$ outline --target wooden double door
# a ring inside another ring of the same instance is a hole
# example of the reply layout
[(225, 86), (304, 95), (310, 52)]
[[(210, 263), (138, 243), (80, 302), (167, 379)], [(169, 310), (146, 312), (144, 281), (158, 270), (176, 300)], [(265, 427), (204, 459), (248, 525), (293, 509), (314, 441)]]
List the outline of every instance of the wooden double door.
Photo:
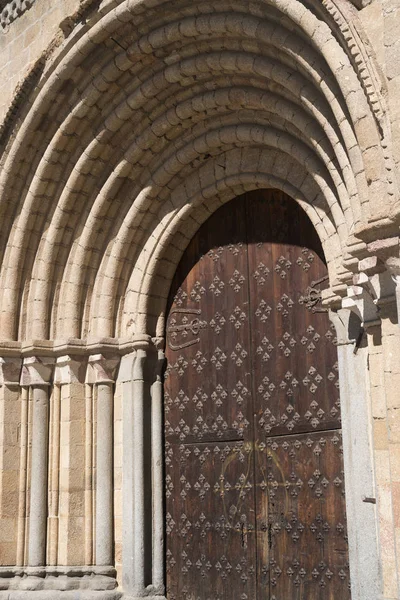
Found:
[(321, 291), (327, 284), (327, 272), (319, 239), (305, 212), (292, 200), (276, 189), (248, 193), (223, 206), (204, 224), (190, 244), (178, 268), (172, 288), (167, 325), (167, 366), (165, 376), (165, 471), (167, 600), (346, 600), (350, 598), (337, 359), (334, 330), (320, 301)]

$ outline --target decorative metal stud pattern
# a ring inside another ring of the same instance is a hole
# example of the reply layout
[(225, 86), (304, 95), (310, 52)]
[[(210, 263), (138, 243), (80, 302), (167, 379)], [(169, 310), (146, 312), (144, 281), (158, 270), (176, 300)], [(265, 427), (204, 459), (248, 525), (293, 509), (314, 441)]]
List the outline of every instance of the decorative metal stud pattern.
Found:
[[(261, 568), (271, 573), (271, 588), (277, 598), (349, 598), (349, 571), (347, 561), (347, 531), (342, 521), (344, 514), (344, 481), (340, 430), (336, 432), (322, 432), (288, 436), (267, 439), (265, 447), (259, 451), (266, 453), (267, 463), (265, 475), (265, 488), (259, 492), (268, 496), (270, 503), (269, 520), (270, 550), (267, 564), (263, 563)], [(321, 588), (327, 588), (326, 595), (320, 593)], [(285, 506), (284, 512), (273, 508)]]
[(228, 205), (198, 232), (177, 272), (175, 293), (167, 326), (167, 363), (165, 389), (165, 467), (167, 596), (168, 600), (231, 600), (233, 589), (240, 600), (287, 600), (350, 599), (341, 446), (337, 359), (335, 331), (320, 306), (321, 290), (326, 280), (326, 269), (319, 256), (319, 242), (299, 208), (286, 209), (281, 196), (270, 195), (267, 213), (263, 198), (253, 198), (250, 211), (240, 199)]

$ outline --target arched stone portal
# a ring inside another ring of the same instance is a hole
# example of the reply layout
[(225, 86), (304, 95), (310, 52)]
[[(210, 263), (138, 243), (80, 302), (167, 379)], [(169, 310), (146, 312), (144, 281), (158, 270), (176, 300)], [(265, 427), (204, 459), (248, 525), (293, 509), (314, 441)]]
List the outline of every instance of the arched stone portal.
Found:
[[(210, 4), (181, 0), (114, 0), (92, 10), (89, 3), (69, 19), (20, 89), (1, 128), (0, 219), (0, 317), (2, 441), (1, 499), (6, 540), (2, 546), (0, 581), (7, 598), (68, 596), (130, 599), (164, 594), (164, 546), (162, 410), (162, 370), (167, 299), (176, 268), (193, 235), (216, 209), (246, 191), (273, 188), (290, 195), (307, 213), (319, 237), (327, 263), (330, 286), (321, 294), (324, 307), (329, 308), (337, 330), (342, 409), (353, 600), (394, 599), (397, 583), (395, 501), (389, 473), (373, 466), (390, 464), (397, 451), (396, 427), (386, 420), (386, 409), (395, 423), (396, 400), (389, 395), (400, 369), (395, 293), (399, 281), (398, 248), (399, 201), (383, 82), (354, 4), (345, 0), (286, 0), (226, 1)], [(386, 425), (394, 435), (381, 443)]]

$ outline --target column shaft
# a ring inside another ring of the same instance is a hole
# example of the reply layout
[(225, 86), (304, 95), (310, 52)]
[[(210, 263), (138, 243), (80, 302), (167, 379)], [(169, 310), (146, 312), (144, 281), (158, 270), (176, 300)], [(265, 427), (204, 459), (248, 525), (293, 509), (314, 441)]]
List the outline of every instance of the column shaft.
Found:
[(20, 461), (19, 484), (18, 520), (17, 555), (17, 566), (24, 566), (25, 550), (26, 528), (26, 512), (27, 468), (28, 444), (28, 410), (29, 392), (27, 387), (21, 387), (21, 446)]
[(112, 382), (98, 383), (97, 406), (97, 434), (96, 465), (96, 565), (111, 565), (113, 561), (113, 386)]
[(145, 587), (145, 510), (144, 485), (144, 380), (135, 380), (133, 383), (133, 433), (134, 445), (133, 468), (133, 495), (134, 517), (134, 583), (135, 593), (142, 594)]
[(50, 460), (49, 493), (49, 523), (48, 542), (49, 546), (48, 551), (48, 565), (57, 565), (58, 553), (59, 515), (59, 497), (60, 491), (59, 487), (60, 465), (60, 412), (61, 390), (60, 385), (55, 385), (53, 389), (53, 393), (50, 406), (51, 412), (51, 418), (50, 422), (51, 426), (50, 444), (51, 452)]
[(92, 395), (93, 386), (86, 384), (85, 397), (85, 563), (90, 566), (93, 562), (93, 494), (92, 490), (93, 482), (93, 393)]
[(29, 547), (28, 558), (29, 566), (41, 566), (45, 564), (46, 550), (47, 493), (48, 459), (48, 431), (49, 427), (48, 386), (38, 386), (33, 389), (32, 461), (31, 468), (30, 520), (29, 521)]
[[(152, 386), (152, 472), (153, 481), (152, 483), (153, 499), (153, 571), (152, 575), (153, 579), (153, 584), (157, 590), (164, 592), (164, 518), (163, 495), (163, 456), (164, 452), (163, 445), (163, 419), (162, 408), (163, 386), (161, 378), (161, 373)], [(159, 364), (161, 367), (164, 361), (163, 353), (159, 353)]]

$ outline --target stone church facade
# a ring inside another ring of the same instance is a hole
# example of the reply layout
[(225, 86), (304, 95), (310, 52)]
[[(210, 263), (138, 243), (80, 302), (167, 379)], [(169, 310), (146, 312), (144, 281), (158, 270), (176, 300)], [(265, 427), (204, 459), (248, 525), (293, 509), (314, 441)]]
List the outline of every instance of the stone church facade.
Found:
[(163, 403), (167, 302), (174, 274), (187, 246), (202, 224), (223, 204), (249, 191), (271, 189), (283, 191), (304, 209), (322, 242), (330, 283), (322, 292), (321, 302), (336, 329), (342, 424), (351, 592), (352, 600), (394, 600), (400, 597), (400, 256), (399, 252), (400, 72), (400, 0), (222, 0), (215, 2), (180, 0), (0, 0), (0, 600), (104, 600), (166, 597), (165, 506)]

